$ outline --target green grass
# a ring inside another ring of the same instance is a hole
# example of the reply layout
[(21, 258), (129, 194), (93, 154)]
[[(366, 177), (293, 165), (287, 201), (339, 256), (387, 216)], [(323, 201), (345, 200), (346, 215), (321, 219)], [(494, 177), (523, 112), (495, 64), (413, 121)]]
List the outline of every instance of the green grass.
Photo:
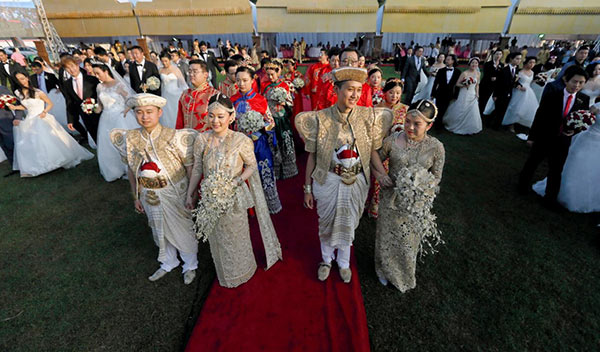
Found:
[[(439, 195), (434, 208), (445, 243), (437, 254), (425, 257), (417, 266), (417, 288), (404, 294), (379, 284), (375, 275), (373, 254), (375, 221), (364, 217), (357, 232), (355, 246), (372, 347), (374, 351), (471, 350), (501, 351), (518, 350), (597, 350), (600, 344), (600, 259), (598, 248), (597, 214), (552, 213), (543, 208), (535, 196), (520, 197), (514, 191), (517, 175), (527, 156), (527, 147), (510, 133), (485, 130), (479, 135), (466, 137), (443, 133), (437, 136), (445, 144), (447, 160)], [(207, 245), (200, 245), (199, 280), (189, 286), (183, 286), (181, 272), (174, 272), (154, 284), (145, 279), (157, 268), (157, 253), (145, 216), (134, 213), (127, 181), (103, 182), (95, 158), (71, 170), (60, 170), (32, 179), (0, 178), (0, 351), (177, 351), (184, 346), (215, 274)], [(0, 164), (0, 176), (10, 171), (7, 162)]]

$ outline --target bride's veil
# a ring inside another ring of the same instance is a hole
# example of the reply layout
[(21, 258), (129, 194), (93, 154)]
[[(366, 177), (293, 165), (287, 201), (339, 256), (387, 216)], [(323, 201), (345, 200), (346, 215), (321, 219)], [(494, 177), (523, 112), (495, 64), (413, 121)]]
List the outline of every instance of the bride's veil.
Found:
[(127, 97), (131, 97), (137, 94), (131, 87), (129, 83), (111, 66), (113, 65), (103, 64), (108, 67), (113, 77), (118, 83), (118, 85), (122, 87), (127, 95)]

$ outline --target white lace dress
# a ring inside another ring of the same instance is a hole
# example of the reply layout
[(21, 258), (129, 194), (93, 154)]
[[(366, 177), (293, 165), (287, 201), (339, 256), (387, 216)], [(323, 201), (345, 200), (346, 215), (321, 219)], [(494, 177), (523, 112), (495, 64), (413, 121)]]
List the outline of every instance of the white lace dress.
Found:
[(77, 143), (56, 120), (49, 112), (44, 118), (39, 116), (45, 108), (45, 102), (38, 97), (37, 90), (34, 98), (21, 99), (21, 103), (27, 110), (26, 118), (18, 126), (14, 126), (14, 157), (13, 170), (19, 170), (22, 177), (28, 177), (37, 176), (61, 168), (71, 168), (86, 160), (92, 159), (94, 155)]
[[(586, 131), (582, 132), (574, 137), (564, 167), (562, 174), (560, 190), (557, 199), (560, 203), (572, 212), (587, 213), (596, 212), (600, 212), (600, 167), (600, 124), (597, 122)], [(543, 179), (532, 186), (533, 190), (540, 195), (544, 197), (547, 179)]]
[(535, 93), (532, 88), (531, 84), (533, 80), (533, 72), (531, 76), (528, 76), (522, 71), (518, 73), (519, 79), (519, 83), (525, 88), (525, 92), (515, 88), (513, 89), (512, 96), (501, 125), (507, 125), (518, 124), (530, 128), (533, 122), (539, 104)]
[(133, 111), (129, 111), (126, 118), (123, 114), (126, 108), (125, 103), (129, 90), (122, 83), (115, 81), (115, 85), (109, 86), (102, 84), (97, 85), (98, 98), (103, 108), (98, 125), (97, 140), (97, 149), (98, 161), (100, 172), (104, 179), (109, 182), (119, 179), (127, 174), (127, 167), (121, 160), (120, 154), (111, 142), (110, 137), (110, 133), (112, 129), (133, 129), (139, 127)]
[(163, 114), (161, 118), (161, 125), (171, 128), (175, 128), (178, 110), (178, 103), (182, 93), (187, 89), (187, 86), (183, 86), (181, 82), (175, 74), (171, 73), (167, 74), (161, 74), (161, 96), (167, 100), (167, 104), (163, 108)]
[(468, 86), (460, 88), (460, 90), (458, 98), (450, 104), (443, 118), (443, 121), (446, 129), (456, 134), (466, 135), (479, 133), (482, 129), (482, 123), (476, 93), (476, 82)]

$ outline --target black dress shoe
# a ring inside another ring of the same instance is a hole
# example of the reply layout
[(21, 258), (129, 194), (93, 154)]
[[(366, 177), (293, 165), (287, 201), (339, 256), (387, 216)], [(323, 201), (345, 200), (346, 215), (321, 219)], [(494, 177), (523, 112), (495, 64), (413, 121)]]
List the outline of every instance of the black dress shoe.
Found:
[(14, 170), (11, 171), (3, 176), (4, 177), (9, 177), (13, 175), (18, 173), (20, 171)]

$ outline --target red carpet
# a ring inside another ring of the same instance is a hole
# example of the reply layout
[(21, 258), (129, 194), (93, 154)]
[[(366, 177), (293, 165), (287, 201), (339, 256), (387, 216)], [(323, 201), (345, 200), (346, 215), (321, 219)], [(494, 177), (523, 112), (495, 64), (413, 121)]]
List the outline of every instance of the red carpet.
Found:
[(277, 263), (268, 271), (264, 271), (265, 263), (264, 252), (256, 220), (251, 221), (251, 234), (258, 266), (257, 272), (250, 281), (234, 289), (222, 288), (215, 279), (185, 351), (370, 351), (369, 338), (365, 312), (354, 255), (351, 260), (353, 275), (351, 284), (344, 284), (339, 277), (337, 266), (333, 267), (329, 278), (325, 283), (318, 281), (316, 273), (321, 260), (316, 211), (305, 210), (302, 205), (302, 188), (306, 154), (299, 157), (300, 175), (292, 179), (278, 182), (278, 188), (284, 210), (272, 217), (282, 247), (284, 260)]

